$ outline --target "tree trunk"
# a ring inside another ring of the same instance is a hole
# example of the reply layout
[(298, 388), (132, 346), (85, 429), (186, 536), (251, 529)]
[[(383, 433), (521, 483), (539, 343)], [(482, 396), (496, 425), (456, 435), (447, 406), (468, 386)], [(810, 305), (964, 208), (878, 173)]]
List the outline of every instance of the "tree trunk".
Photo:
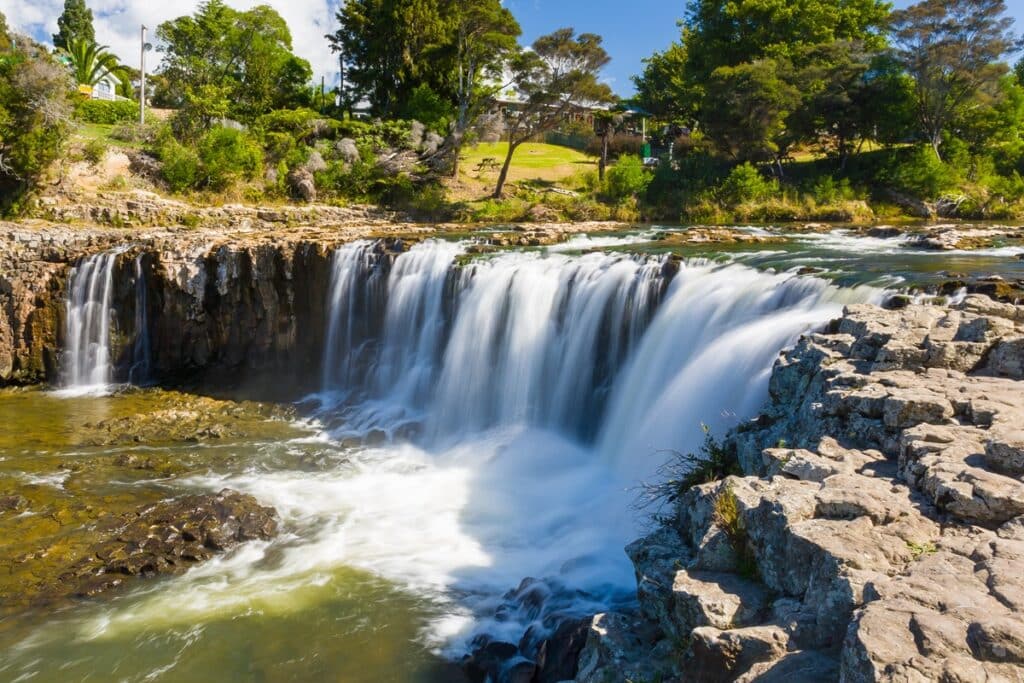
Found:
[(460, 130), (456, 129), (453, 133), (452, 138), (452, 160), (451, 177), (457, 180), (459, 175), (461, 150), (463, 146), (464, 139), (464, 135)]
[(941, 140), (941, 133), (939, 133), (931, 136), (931, 145), (937, 158), (941, 163), (942, 157), (940, 152)]
[(600, 182), (604, 182), (608, 156), (609, 141), (609, 137), (607, 133), (602, 135), (602, 151), (599, 166), (599, 178)]
[(496, 187), (492, 196), (495, 199), (501, 199), (514, 153), (519, 144), (510, 141), (509, 148), (502, 168), (497, 181)]

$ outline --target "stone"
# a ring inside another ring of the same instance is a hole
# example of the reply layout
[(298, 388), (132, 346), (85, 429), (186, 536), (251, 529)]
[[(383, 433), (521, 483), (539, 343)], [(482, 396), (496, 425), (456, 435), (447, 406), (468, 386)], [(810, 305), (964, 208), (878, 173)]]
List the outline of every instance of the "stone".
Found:
[(683, 666), (688, 676), (698, 681), (717, 682), (733, 681), (756, 664), (776, 660), (785, 655), (790, 637), (784, 629), (771, 625), (722, 630), (709, 626), (698, 627), (692, 631), (690, 650)]
[(618, 613), (602, 613), (594, 616), (588, 632), (587, 642), (580, 656), (576, 683), (605, 683), (609, 681), (652, 680), (664, 663), (658, 662), (651, 656), (655, 643), (649, 628), (645, 626), (634, 617)]
[(682, 570), (676, 573), (672, 589), (674, 596), (674, 619), (681, 634), (685, 635), (698, 626), (710, 626), (724, 630), (759, 623), (771, 603), (768, 591), (761, 585), (733, 574)]
[(67, 570), (49, 593), (50, 600), (66, 595), (93, 596), (122, 584), (127, 577), (148, 577), (162, 574), (183, 572), (190, 567), (240, 543), (253, 540), (268, 540), (277, 534), (276, 512), (271, 508), (260, 506), (252, 496), (226, 489), (216, 494), (194, 495), (146, 507), (118, 528), (113, 537), (94, 546), (85, 557)]

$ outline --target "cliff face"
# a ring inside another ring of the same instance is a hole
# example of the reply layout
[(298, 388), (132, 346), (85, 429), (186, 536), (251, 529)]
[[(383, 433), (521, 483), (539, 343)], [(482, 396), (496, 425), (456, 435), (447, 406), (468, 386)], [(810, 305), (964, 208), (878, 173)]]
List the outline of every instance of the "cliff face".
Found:
[(1024, 381), (1024, 309), (972, 295), (955, 309), (912, 306), (899, 312), (854, 305), (826, 333), (809, 335), (777, 362), (771, 381), (771, 402), (762, 416), (735, 431), (728, 440), (746, 474), (695, 487), (676, 500), (669, 519), (650, 535), (626, 549), (637, 570), (639, 615), (601, 614), (592, 621), (577, 681), (644, 679), (663, 672), (680, 681), (780, 680), (907, 681), (1024, 681)]
[[(331, 253), (335, 245), (359, 235), (354, 231), (255, 233), (168, 231), (125, 233), (120, 231), (49, 228), (40, 230), (6, 227), (0, 234), (0, 386), (60, 381), (59, 349), (65, 347), (66, 291), (73, 267), (88, 255), (120, 249), (113, 270), (111, 354), (117, 381), (126, 380), (136, 369), (139, 341), (148, 341), (149, 379), (164, 382), (197, 381), (230, 386), (245, 382), (269, 382), (276, 391), (302, 391), (319, 377), (326, 299), (331, 277)], [(405, 242), (390, 236), (380, 241), (372, 267), (386, 270)]]

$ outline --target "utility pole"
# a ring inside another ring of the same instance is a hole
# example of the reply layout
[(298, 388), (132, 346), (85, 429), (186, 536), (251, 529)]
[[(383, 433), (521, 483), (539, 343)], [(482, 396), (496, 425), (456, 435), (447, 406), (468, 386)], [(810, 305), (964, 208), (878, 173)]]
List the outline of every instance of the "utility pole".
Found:
[(147, 27), (142, 24), (141, 29), (140, 56), (140, 118), (139, 122), (141, 126), (145, 124), (145, 105), (146, 83), (146, 68), (145, 59), (147, 47), (146, 38)]

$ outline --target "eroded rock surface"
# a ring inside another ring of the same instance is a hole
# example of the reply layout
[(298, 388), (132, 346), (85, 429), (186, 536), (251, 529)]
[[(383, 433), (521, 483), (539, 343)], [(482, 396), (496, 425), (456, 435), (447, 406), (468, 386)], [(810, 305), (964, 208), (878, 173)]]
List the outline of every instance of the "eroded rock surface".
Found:
[(261, 506), (253, 496), (226, 489), (216, 494), (194, 495), (147, 506), (113, 526), (109, 537), (90, 548), (86, 555), (59, 577), (56, 585), (43, 594), (46, 599), (55, 599), (66, 595), (92, 596), (119, 586), (130, 578), (179, 573), (243, 542), (255, 540), (268, 540), (277, 534), (276, 512), (272, 508)]
[(625, 616), (605, 615), (595, 622), (579, 662), (598, 663), (609, 680), (623, 680), (636, 673), (637, 662), (617, 653), (652, 624), (662, 640), (631, 651), (669, 681), (1024, 681), (1024, 316), (1024, 309), (972, 295), (955, 308), (911, 306), (896, 312), (865, 305), (852, 306), (824, 332), (807, 336), (778, 360), (771, 379), (771, 400), (763, 416), (736, 429), (727, 440), (746, 474), (691, 488), (675, 502), (673, 519), (626, 549), (636, 568), (642, 625), (625, 626)]

